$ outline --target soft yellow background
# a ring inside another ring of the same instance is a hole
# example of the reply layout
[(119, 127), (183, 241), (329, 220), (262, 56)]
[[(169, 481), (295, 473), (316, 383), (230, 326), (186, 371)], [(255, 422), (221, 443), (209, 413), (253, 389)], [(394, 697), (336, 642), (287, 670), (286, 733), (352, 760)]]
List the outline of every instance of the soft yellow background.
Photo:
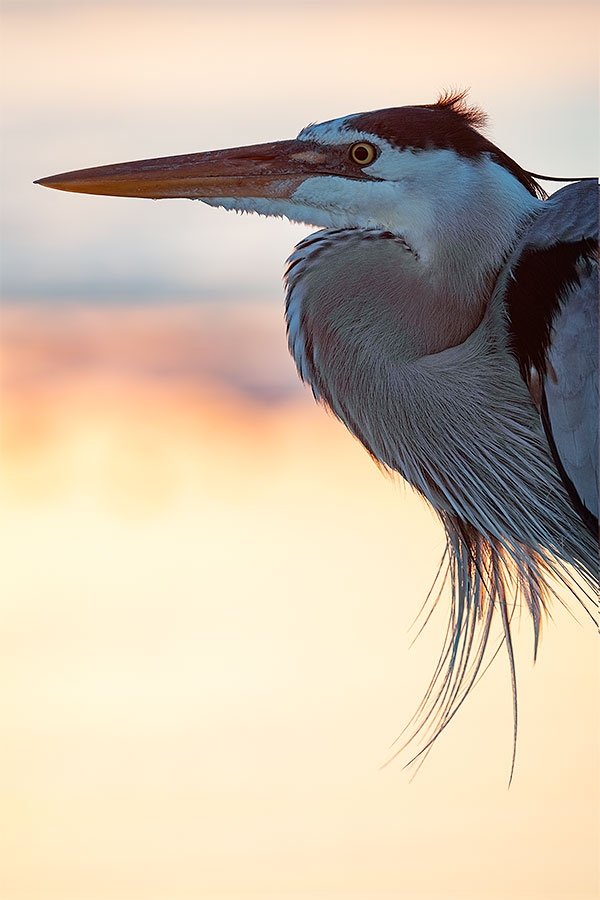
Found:
[(443, 636), (444, 608), (413, 647), (411, 626), (433, 578), (444, 541), (431, 514), (408, 490), (384, 479), (355, 441), (300, 388), (285, 349), (280, 281), (283, 259), (307, 229), (276, 221), (233, 216), (188, 202), (152, 203), (57, 194), (31, 186), (32, 179), (76, 167), (292, 136), (309, 121), (380, 106), (430, 101), (445, 87), (464, 84), (493, 117), (489, 135), (526, 167), (551, 174), (591, 174), (596, 167), (596, 13), (587, 4), (183, 3), (5, 3), (2, 28), (4, 79), (2, 392), (2, 591), (0, 597), (0, 896), (9, 900), (173, 900), (199, 898), (592, 898), (598, 896), (598, 661), (595, 629), (575, 607), (578, 621), (557, 602), (534, 669), (527, 623), (517, 641), (521, 716), (516, 776), (508, 791), (512, 730), (508, 664), (499, 657), (412, 781), (400, 760), (380, 770), (428, 683)]

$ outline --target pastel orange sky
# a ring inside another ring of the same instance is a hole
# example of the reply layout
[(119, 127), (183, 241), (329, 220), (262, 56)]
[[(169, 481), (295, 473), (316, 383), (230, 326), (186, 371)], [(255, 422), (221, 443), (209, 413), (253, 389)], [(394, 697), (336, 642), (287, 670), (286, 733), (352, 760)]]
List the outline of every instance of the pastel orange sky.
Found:
[(492, 138), (525, 164), (569, 174), (593, 174), (597, 91), (594, 10), (590, 4), (405, 4), (401, 3), (145, 4), (8, 4), (4, 14), (5, 128), (0, 486), (3, 559), (0, 595), (0, 895), (7, 900), (174, 900), (186, 898), (357, 900), (490, 898), (588, 900), (598, 896), (599, 727), (597, 634), (581, 612), (555, 603), (535, 667), (528, 623), (517, 634), (520, 724), (516, 775), (507, 789), (512, 743), (510, 683), (506, 659), (497, 659), (412, 781), (402, 758), (381, 770), (429, 682), (442, 641), (446, 610), (442, 605), (413, 647), (413, 623), (435, 575), (444, 538), (432, 514), (410, 490), (383, 477), (362, 449), (298, 382), (285, 345), (281, 289), (283, 260), (307, 228), (212, 210), (195, 203), (156, 203), (62, 195), (30, 185), (34, 178), (83, 165), (290, 137), (309, 121), (394, 103), (427, 102), (448, 84), (471, 85), (474, 98), (492, 113)]

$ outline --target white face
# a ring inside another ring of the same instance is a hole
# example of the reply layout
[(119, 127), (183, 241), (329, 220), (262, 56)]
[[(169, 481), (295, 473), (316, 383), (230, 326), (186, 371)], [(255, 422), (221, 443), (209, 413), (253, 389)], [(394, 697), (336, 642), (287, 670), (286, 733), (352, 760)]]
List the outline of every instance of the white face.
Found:
[[(362, 180), (331, 176), (308, 177), (294, 192), (292, 200), (324, 214), (321, 221), (311, 223), (342, 228), (347, 227), (380, 228), (404, 234), (411, 221), (417, 227), (422, 227), (424, 210), (413, 209), (409, 216), (400, 214), (405, 192), (405, 180), (411, 167), (423, 168), (414, 151), (400, 151), (383, 138), (346, 127), (352, 118), (337, 120), (307, 127), (297, 136), (301, 140), (312, 140), (327, 146), (346, 145), (356, 142), (365, 142), (374, 146), (378, 152), (376, 159), (370, 164), (363, 167), (362, 171), (375, 180)], [(429, 210), (431, 202), (428, 198), (425, 205)]]

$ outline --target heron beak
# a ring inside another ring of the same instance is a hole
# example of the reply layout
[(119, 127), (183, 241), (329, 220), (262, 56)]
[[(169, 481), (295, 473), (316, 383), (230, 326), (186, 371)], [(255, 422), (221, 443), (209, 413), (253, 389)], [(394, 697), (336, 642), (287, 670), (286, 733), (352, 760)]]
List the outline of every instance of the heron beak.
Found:
[(258, 197), (289, 198), (299, 185), (310, 175), (318, 174), (326, 168), (326, 154), (308, 141), (289, 140), (230, 149), (128, 162), (73, 171), (40, 179), (34, 183), (59, 190), (92, 194), (160, 199), (183, 197), (195, 199), (206, 199), (222, 197)]

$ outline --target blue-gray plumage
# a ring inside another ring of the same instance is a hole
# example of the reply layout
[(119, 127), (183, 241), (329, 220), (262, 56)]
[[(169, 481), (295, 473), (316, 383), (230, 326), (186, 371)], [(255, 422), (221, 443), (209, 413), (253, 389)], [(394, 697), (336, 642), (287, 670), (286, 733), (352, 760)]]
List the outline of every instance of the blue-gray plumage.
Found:
[[(598, 271), (596, 258), (598, 243), (598, 187), (592, 180), (566, 186), (546, 201), (542, 210), (519, 240), (499, 278), (499, 289), (505, 291), (509, 309), (513, 311), (516, 304), (529, 311), (527, 321), (521, 325), (522, 334), (530, 330), (529, 341), (537, 341), (537, 353), (546, 353), (535, 360), (528, 354), (535, 371), (528, 376), (537, 380), (537, 387), (541, 392), (537, 402), (545, 407), (544, 424), (558, 463), (574, 488), (574, 495), (594, 518), (586, 517), (597, 531), (598, 508)], [(530, 267), (537, 283), (525, 294), (522, 286), (514, 288), (519, 272), (525, 265)], [(532, 321), (532, 293), (538, 310), (538, 321)], [(545, 325), (549, 327), (543, 341), (538, 330)], [(519, 322), (519, 314), (514, 310), (514, 318)]]
[(301, 377), (386, 470), (400, 473), (436, 509), (447, 533), (446, 567), (439, 588), (450, 581), (451, 611), (446, 639), (432, 684), (419, 711), (412, 737), (426, 734), (422, 754), (451, 719), (480, 673), (493, 622), (499, 615), (510, 662), (516, 730), (516, 683), (511, 634), (512, 615), (521, 608), (530, 610), (537, 647), (540, 626), (551, 595), (562, 582), (593, 613), (598, 582), (598, 343), (598, 197), (596, 181), (576, 183), (547, 198), (533, 177), (482, 135), (483, 113), (465, 104), (464, 95), (446, 95), (434, 104), (356, 114), (303, 129), (296, 140), (82, 170), (41, 180), (45, 186), (81, 192), (155, 198), (184, 196), (227, 208), (283, 216), (323, 228), (296, 246), (286, 269), (286, 314), (289, 345)]

